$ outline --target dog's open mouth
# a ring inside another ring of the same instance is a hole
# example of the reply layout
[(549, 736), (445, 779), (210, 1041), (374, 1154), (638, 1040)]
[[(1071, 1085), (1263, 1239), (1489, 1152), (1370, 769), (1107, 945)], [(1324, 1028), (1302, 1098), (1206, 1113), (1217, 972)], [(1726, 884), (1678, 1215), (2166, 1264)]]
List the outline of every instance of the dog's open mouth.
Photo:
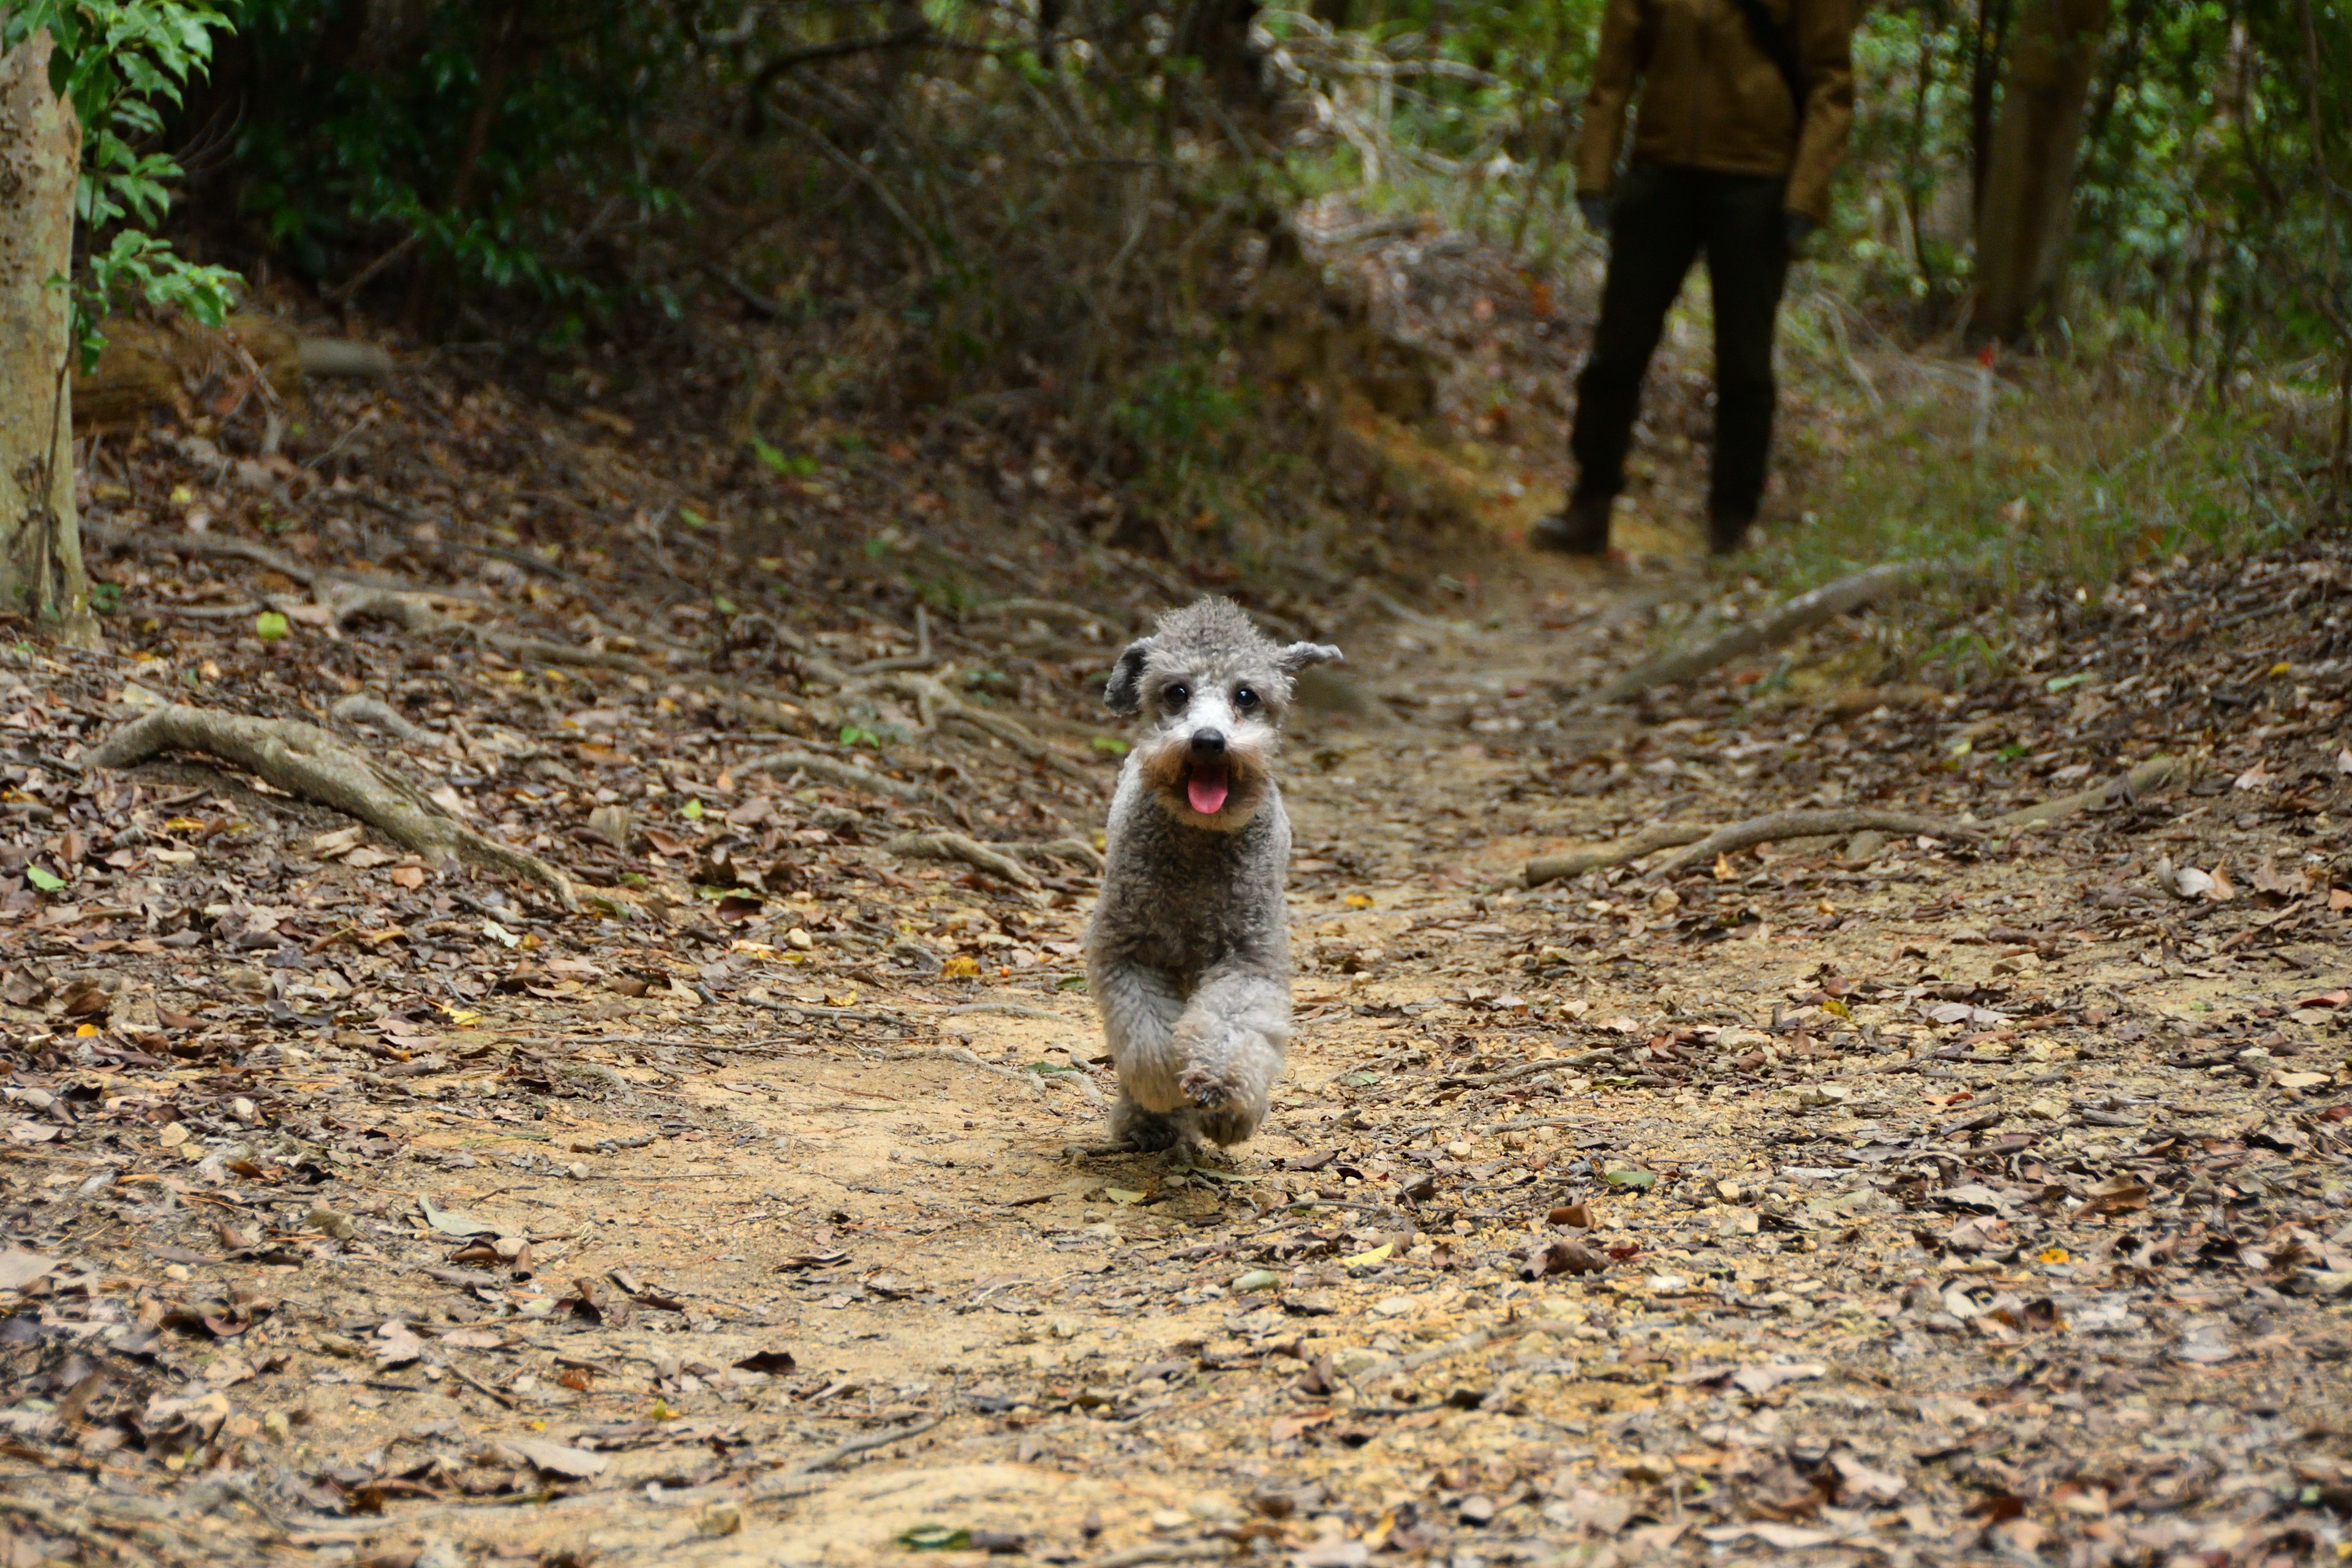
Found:
[(1193, 763), (1188, 773), (1185, 788), (1188, 803), (1194, 811), (1203, 816), (1213, 816), (1223, 809), (1230, 794), (1230, 770), (1224, 763)]

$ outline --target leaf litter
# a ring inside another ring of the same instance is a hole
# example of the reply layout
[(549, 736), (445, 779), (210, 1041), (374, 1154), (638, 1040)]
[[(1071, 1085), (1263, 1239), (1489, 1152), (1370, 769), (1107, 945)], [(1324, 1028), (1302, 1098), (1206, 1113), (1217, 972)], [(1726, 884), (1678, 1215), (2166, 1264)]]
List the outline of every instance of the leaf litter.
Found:
[[(2352, 577), (2341, 540), (2137, 573), (2099, 609), (2055, 595), (2002, 606), (2011, 635), (2066, 655), (1949, 696), (1900, 684), (1699, 683), (1596, 713), (1570, 702), (1646, 652), (1620, 605), (1666, 567), (1612, 582), (1538, 562), (1439, 634), (1370, 604), (1258, 603), (1343, 644), (1370, 700), (1300, 714), (1289, 766), (1300, 1038), (1265, 1136), (1210, 1163), (1091, 1154), (1110, 1090), (1076, 956), (1111, 750), (1091, 692), (1122, 631), (1171, 596), (1157, 568), (1034, 521), (1036, 570), (1017, 574), (929, 542), (988, 595), (1078, 601), (1091, 623), (951, 615), (844, 533), (824, 494), (636, 447), (433, 370), (322, 410), (374, 421), (311, 486), (220, 495), (161, 440), (121, 450), (132, 496), (190, 486), (241, 554), (187, 545), (171, 509), (92, 502), (97, 569), (137, 605), (100, 657), (24, 642), (1, 659), (0, 1026), (10, 1051), (0, 1339), (11, 1394), (0, 1508), (17, 1524), (191, 1562), (621, 1557), (977, 1552), (1125, 1564), (1275, 1552), (1298, 1563), (1625, 1562), (1762, 1553), (2263, 1563), (2338, 1552), (2352, 1493), (2341, 1400), (2352, 1348), (2352, 1107), (2341, 963), (2352, 907), (2345, 656), (2326, 615)], [(343, 728), (448, 814), (566, 870), (583, 903), (404, 850), (330, 811), (194, 755), (107, 773), (75, 761), (159, 696)], [(1675, 822), (1860, 800), (1980, 823), (2162, 752), (2196, 759), (2187, 782), (2011, 835), (1768, 845), (1646, 881), (1637, 862), (1524, 890), (1525, 859)], [(439, 621), (342, 613), (359, 577), (430, 591)], [(1874, 635), (1867, 614), (1814, 630), (1790, 656), (1833, 668)], [(853, 477), (882, 512), (933, 477), (923, 459)], [(773, 531), (655, 527), (682, 496), (703, 519), (776, 511)], [(785, 587), (755, 616), (718, 605), (761, 557)], [(467, 441), (424, 464), (411, 432), (455, 409)], [(171, 612), (270, 595), (267, 626)], [(929, 655), (929, 687), (856, 672)], [(544, 474), (473, 461), (556, 452)]]

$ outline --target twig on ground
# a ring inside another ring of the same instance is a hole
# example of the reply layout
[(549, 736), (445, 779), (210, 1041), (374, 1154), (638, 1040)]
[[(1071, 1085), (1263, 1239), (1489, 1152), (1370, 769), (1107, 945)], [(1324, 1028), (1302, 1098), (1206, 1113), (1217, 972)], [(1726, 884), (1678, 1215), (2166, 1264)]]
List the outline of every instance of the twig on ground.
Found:
[(1589, 700), (1593, 705), (1622, 701), (1652, 688), (1687, 680), (1751, 653), (1780, 645), (1812, 627), (1934, 576), (1958, 570), (1952, 562), (1911, 561), (1884, 563), (1843, 577), (1788, 601), (1754, 618), (1742, 621), (1702, 643), (1669, 649), (1612, 679)]
[(169, 703), (120, 727), (88, 756), (89, 766), (123, 769), (165, 751), (201, 752), (247, 770), (278, 788), (339, 810), (368, 824), (404, 847), (420, 854), (447, 855), (526, 879), (548, 889), (567, 910), (578, 906), (570, 879), (553, 866), (522, 850), (495, 841), (428, 806), (413, 785), (394, 776), (320, 728), (297, 720), (268, 720)]
[(792, 1468), (790, 1475), (803, 1476), (825, 1469), (844, 1459), (928, 1432), (939, 1426), (945, 1417), (933, 1415), (903, 1427), (866, 1434), (845, 1441)]
[(969, 1049), (954, 1047), (913, 1047), (863, 1053), (873, 1059), (892, 1060), (938, 1059), (954, 1061), (998, 1076), (1022, 1081), (1033, 1088), (1039, 1087), (1038, 1076), (986, 1061)]
[(1661, 824), (1626, 839), (1575, 851), (1561, 856), (1540, 858), (1527, 861), (1523, 874), (1524, 886), (1531, 889), (1554, 880), (1576, 877), (1591, 870), (1616, 866), (1660, 850), (1693, 843), (1706, 837), (1713, 829), (1697, 824)]
[(1574, 1068), (1591, 1065), (1597, 1058), (1605, 1058), (1614, 1055), (1612, 1051), (1601, 1050), (1567, 1058), (1549, 1058), (1487, 1073), (1444, 1076), (1437, 1080), (1441, 1087), (1477, 1087), (1515, 1080), (1558, 1068)]
[(1016, 1002), (992, 1000), (956, 1005), (946, 1010), (949, 1015), (995, 1014), (1059, 1022), (1066, 1021), (1058, 1015), (1048, 1010)]
[(508, 1409), (518, 1408), (518, 1401), (510, 1395), (481, 1381), (453, 1362), (444, 1362), (446, 1370), (466, 1385)]
[(1644, 876), (1646, 880), (1663, 880), (1694, 862), (1775, 841), (1855, 833), (1867, 830), (1949, 839), (1979, 837), (1985, 831), (1984, 826), (1895, 813), (1853, 809), (1796, 810), (1771, 813), (1722, 827), (1665, 858)]
[[(780, 1002), (736, 994), (726, 998), (740, 1005), (783, 1014), (795, 1014), (818, 1018), (841, 1019), (892, 1025), (903, 1024), (906, 1020), (896, 1015), (789, 1001)], [(698, 1045), (693, 1048), (753, 1048), (750, 1047), (724, 1047)]]

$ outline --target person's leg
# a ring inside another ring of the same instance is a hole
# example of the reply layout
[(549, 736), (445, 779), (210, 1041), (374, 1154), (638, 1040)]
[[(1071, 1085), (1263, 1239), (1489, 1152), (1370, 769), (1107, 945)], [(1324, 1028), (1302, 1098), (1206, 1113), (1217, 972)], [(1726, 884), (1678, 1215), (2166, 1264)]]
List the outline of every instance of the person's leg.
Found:
[(1570, 443), (1580, 474), (1563, 531), (1578, 536), (1559, 547), (1597, 552), (1606, 546), (1610, 503), (1623, 487), (1623, 468), (1648, 363), (1701, 241), (1696, 172), (1639, 164), (1625, 174), (1611, 214), (1611, 251), (1600, 314), (1591, 351), (1577, 381), (1577, 405)]
[(1775, 403), (1773, 353), (1776, 317), (1789, 263), (1782, 182), (1767, 176), (1710, 175), (1708, 194), (1701, 205), (1708, 271), (1714, 300), (1717, 405), (1709, 499), (1710, 541), (1718, 553), (1737, 549), (1757, 515), (1766, 477)]

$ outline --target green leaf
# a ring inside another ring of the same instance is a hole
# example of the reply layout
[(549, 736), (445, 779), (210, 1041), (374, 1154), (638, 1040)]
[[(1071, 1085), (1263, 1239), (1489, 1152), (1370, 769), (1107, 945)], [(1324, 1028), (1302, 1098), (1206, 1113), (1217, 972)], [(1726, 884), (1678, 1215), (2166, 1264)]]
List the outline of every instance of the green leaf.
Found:
[(683, 815), (690, 820), (699, 820), (705, 814), (705, 809), (699, 799), (690, 799), (682, 809)]
[(1090, 746), (1094, 749), (1115, 756), (1125, 755), (1129, 750), (1129, 744), (1120, 739), (1107, 735), (1097, 735), (1090, 739)]
[(1610, 1170), (1604, 1173), (1604, 1179), (1612, 1186), (1642, 1190), (1648, 1190), (1655, 1185), (1658, 1178), (1654, 1173), (1638, 1169), (1624, 1168)]
[(255, 629), (257, 637), (265, 641), (281, 640), (290, 636), (290, 623), (286, 616), (277, 611), (264, 611), (256, 617)]
[(63, 889), (66, 885), (64, 879), (37, 864), (26, 868), (26, 877), (33, 886), (45, 891), (54, 892)]
[(2094, 678), (2091, 672), (2084, 671), (2066, 676), (2051, 678), (2045, 681), (2045, 691), (2055, 693), (2086, 683)]
[(966, 1528), (930, 1523), (913, 1526), (896, 1537), (901, 1546), (913, 1551), (960, 1551), (969, 1549), (971, 1542), (971, 1531)]

